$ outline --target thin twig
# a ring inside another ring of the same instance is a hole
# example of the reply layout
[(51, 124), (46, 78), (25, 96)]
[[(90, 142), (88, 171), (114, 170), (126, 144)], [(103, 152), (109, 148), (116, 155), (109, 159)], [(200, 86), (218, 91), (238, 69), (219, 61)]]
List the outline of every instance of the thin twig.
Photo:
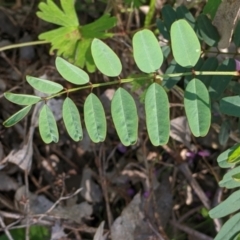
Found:
[(30, 211), (30, 206), (29, 191), (29, 187), (28, 174), (28, 170), (25, 170), (24, 174), (26, 190), (26, 199), (27, 199), (25, 207), (26, 207), (26, 227), (25, 236), (25, 240), (30, 240), (29, 234), (30, 232), (30, 221), (29, 217)]
[(0, 224), (2, 227), (5, 233), (9, 240), (13, 240), (12, 236), (9, 231), (4, 222), (1, 216), (0, 217)]

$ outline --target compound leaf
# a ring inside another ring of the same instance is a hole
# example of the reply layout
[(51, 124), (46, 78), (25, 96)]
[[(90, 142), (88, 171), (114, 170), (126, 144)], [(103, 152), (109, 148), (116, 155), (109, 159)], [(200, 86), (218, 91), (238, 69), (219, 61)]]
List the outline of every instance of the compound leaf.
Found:
[(211, 218), (221, 218), (230, 214), (240, 209), (240, 205), (238, 204), (240, 200), (240, 190), (233, 192), (227, 199), (226, 199), (218, 205), (209, 211), (209, 214)]
[(68, 81), (74, 84), (81, 85), (85, 84), (89, 82), (89, 77), (87, 73), (81, 69), (77, 67), (60, 57), (57, 57), (55, 62), (56, 66), (57, 69), (61, 76)]
[(148, 89), (145, 96), (145, 101), (146, 123), (149, 136), (151, 143), (155, 146), (163, 145), (167, 143), (169, 138), (170, 130), (169, 104), (168, 97), (165, 90), (164, 91), (163, 87), (156, 83), (152, 83)]
[(240, 117), (240, 97), (238, 94), (237, 96), (233, 96), (222, 98), (220, 101), (220, 111), (223, 113), (231, 116)]
[(37, 96), (30, 95), (24, 94), (16, 94), (9, 92), (5, 92), (4, 95), (7, 100), (13, 103), (20, 105), (31, 105), (35, 104), (40, 101), (41, 101), (41, 98)]
[(197, 79), (192, 79), (188, 84), (185, 90), (184, 97), (184, 103), (186, 114), (189, 124), (191, 130), (194, 136), (198, 137), (200, 136), (204, 136), (207, 134), (210, 127), (211, 121), (210, 99), (209, 96), (208, 91), (205, 86), (201, 81)]
[(28, 114), (31, 109), (32, 105), (29, 105), (25, 107), (21, 109), (21, 110), (17, 112), (6, 120), (6, 121), (3, 122), (3, 125), (6, 127), (10, 127), (14, 125), (21, 120)]
[(64, 100), (62, 112), (63, 118), (64, 123), (68, 133), (70, 136), (74, 141), (78, 141), (82, 140), (83, 136), (82, 126), (81, 124), (80, 115), (78, 110), (74, 102), (68, 97)]
[(194, 31), (187, 21), (183, 19), (176, 21), (172, 24), (170, 33), (172, 42), (172, 49), (174, 57), (174, 58), (178, 64), (184, 67), (193, 67), (197, 62), (200, 57), (201, 51), (201, 47), (198, 39)]
[(149, 30), (145, 29), (138, 32), (134, 35), (133, 40), (133, 49), (134, 59), (138, 67), (142, 72), (149, 73), (154, 72), (160, 68), (163, 62), (163, 55), (159, 44), (154, 34)]
[(90, 137), (92, 141), (96, 143), (105, 141), (106, 136), (106, 130), (107, 132), (106, 123), (106, 119), (104, 110), (102, 104), (96, 95), (92, 93), (90, 93), (86, 99), (84, 105), (84, 117), (86, 128)]
[(50, 94), (54, 94), (60, 92), (63, 88), (63, 86), (57, 83), (47, 80), (30, 76), (26, 76), (26, 79), (29, 84), (35, 89), (43, 93)]
[(97, 67), (101, 72), (107, 76), (112, 77), (114, 77), (119, 76), (122, 70), (122, 65), (119, 58), (118, 57), (113, 51), (110, 47), (108, 47), (105, 43), (98, 39), (94, 39), (91, 46), (91, 49), (94, 61)]
[(134, 100), (130, 94), (124, 89), (120, 87), (115, 93), (111, 103), (111, 111), (114, 124), (119, 137), (124, 146), (128, 146), (136, 143), (137, 139), (138, 127), (138, 118), (136, 105)]
[(40, 134), (43, 140), (46, 144), (53, 142), (57, 143), (59, 139), (59, 135), (57, 127), (56, 121), (52, 112), (49, 107), (45, 104), (40, 111), (39, 116), (39, 128)]

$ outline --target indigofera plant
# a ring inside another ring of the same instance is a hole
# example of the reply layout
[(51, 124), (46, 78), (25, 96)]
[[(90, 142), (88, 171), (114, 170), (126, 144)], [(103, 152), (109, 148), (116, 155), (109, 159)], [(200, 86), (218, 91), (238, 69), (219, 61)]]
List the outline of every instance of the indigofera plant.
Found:
[[(57, 142), (59, 138), (56, 122), (50, 109), (46, 103), (50, 99), (56, 96), (66, 94), (67, 96), (63, 104), (62, 112), (64, 123), (69, 134), (72, 139), (78, 142), (83, 137), (80, 117), (77, 107), (70, 97), (70, 93), (74, 91), (78, 91), (84, 88), (93, 88), (107, 85), (138, 81), (139, 79), (131, 78), (117, 80), (107, 83), (90, 84), (88, 73), (77, 67), (60, 57), (57, 57), (55, 62), (57, 70), (64, 79), (76, 85), (85, 85), (76, 88), (66, 89), (58, 83), (49, 80), (45, 80), (30, 76), (26, 77), (27, 82), (35, 89), (50, 96), (42, 97), (10, 93), (5, 93), (5, 97), (14, 103), (27, 106), (15, 114), (4, 122), (5, 127), (11, 126), (19, 121), (27, 115), (33, 105), (43, 100), (44, 104), (39, 115), (39, 128), (42, 139), (46, 143)], [(153, 32), (149, 30), (141, 30), (134, 35), (133, 40), (133, 53), (134, 59), (137, 65), (142, 72), (147, 73), (141, 80), (147, 81), (149, 86), (146, 92), (145, 101), (146, 123), (149, 137), (153, 145), (157, 146), (165, 144), (168, 142), (170, 130), (169, 102), (167, 93), (165, 88), (159, 84), (164, 78), (174, 76), (174, 74), (160, 75), (156, 72), (161, 66), (163, 62), (163, 54), (160, 46)], [(205, 136), (210, 126), (211, 120), (210, 98), (206, 86), (195, 77), (203, 72), (195, 72), (191, 80), (188, 84), (184, 96), (184, 103), (189, 124), (192, 131), (195, 136)], [(112, 118), (119, 137), (122, 143), (127, 146), (136, 143), (138, 130), (138, 118), (136, 105), (132, 95), (121, 86), (115, 93), (112, 100), (111, 107)], [(201, 50), (199, 41), (194, 31), (187, 21), (182, 19), (175, 22), (172, 25), (170, 34), (173, 39), (178, 35), (178, 41), (172, 40), (172, 49), (176, 62), (181, 66), (187, 68), (193, 68), (200, 58)], [(84, 102), (84, 118), (86, 127), (90, 137), (95, 142), (101, 142), (105, 140), (107, 130), (105, 113), (102, 104), (96, 95), (91, 92)], [(91, 46), (91, 51), (95, 63), (100, 72), (109, 77), (119, 77), (122, 70), (122, 65), (117, 55), (105, 43), (98, 39), (93, 39)], [(187, 73), (181, 73), (182, 76), (192, 74), (192, 72)], [(192, 40), (185, 43), (186, 36)]]
[[(124, 83), (146, 82), (145, 106), (146, 122), (147, 129), (151, 143), (156, 147), (168, 143), (170, 132), (170, 106), (168, 98), (168, 90), (180, 91), (176, 84), (183, 77), (185, 84), (185, 90), (182, 94), (185, 111), (192, 134), (197, 137), (204, 136), (208, 133), (211, 123), (211, 107), (213, 102), (220, 102), (219, 111), (223, 114), (240, 117), (240, 96), (222, 97), (224, 92), (230, 83), (233, 76), (239, 76), (234, 59), (227, 59), (218, 66), (218, 61), (214, 57), (205, 59), (202, 47), (203, 43), (209, 46), (216, 46), (219, 40), (216, 30), (211, 24), (210, 20), (203, 14), (195, 20), (185, 7), (180, 7), (175, 11), (167, 5), (163, 10), (164, 20), (158, 20), (157, 25), (163, 36), (170, 41), (169, 45), (161, 48), (157, 39), (151, 30), (139, 30), (133, 37), (133, 56), (137, 66), (143, 74), (139, 77), (120, 78), (122, 67), (121, 61), (111, 48), (98, 38), (91, 39), (88, 53), (99, 71), (105, 75), (117, 79), (102, 83), (90, 83), (89, 75), (83, 70), (60, 57), (56, 57), (55, 65), (61, 76), (67, 81), (78, 86), (68, 89), (58, 83), (30, 76), (26, 77), (27, 82), (35, 89), (48, 95), (44, 97), (6, 92), (5, 97), (11, 102), (24, 106), (21, 110), (10, 117), (4, 122), (4, 126), (9, 127), (15, 124), (25, 117), (35, 104), (43, 104), (39, 116), (39, 128), (41, 137), (45, 143), (58, 142), (59, 136), (56, 120), (47, 103), (51, 99), (57, 96), (66, 95), (62, 108), (62, 114), (64, 123), (69, 136), (75, 141), (80, 141), (83, 137), (81, 118), (78, 108), (71, 98), (71, 92), (79, 91), (87, 88), (91, 90), (84, 103), (83, 116), (86, 128), (92, 141), (97, 143), (105, 141), (107, 130), (107, 123), (103, 105), (99, 99), (93, 92), (94, 88), (115, 84), (119, 86), (114, 95), (111, 104), (111, 111), (112, 119), (121, 142), (126, 146), (136, 144), (138, 136), (138, 115), (135, 101), (129, 92), (124, 89)], [(215, 239), (229, 239), (239, 233), (240, 213), (229, 219)], [(219, 167), (233, 167), (239, 160), (240, 148), (238, 144), (218, 157)], [(235, 192), (233, 196), (221, 204), (210, 212), (211, 217), (221, 217), (240, 209), (240, 204), (227, 210), (225, 206), (234, 203), (240, 196), (240, 192)], [(236, 168), (226, 174), (220, 185), (234, 187), (238, 186), (240, 168)], [(164, 74), (159, 74), (159, 70), (163, 64), (164, 58), (168, 56), (171, 51), (174, 59)], [(63, 30), (67, 32), (72, 28), (66, 25)], [(82, 58), (80, 51), (74, 60)], [(46, 38), (51, 37), (53, 33), (41, 36)], [(58, 47), (55, 42), (56, 49), (66, 43), (62, 41)], [(40, 9), (45, 10), (45, 2)], [(77, 23), (75, 18), (75, 26), (77, 30)], [(79, 38), (78, 45), (83, 40)], [(61, 6), (65, 9), (67, 5)], [(55, 22), (60, 24), (64, 22)], [(62, 4), (66, 2), (62, 0)]]

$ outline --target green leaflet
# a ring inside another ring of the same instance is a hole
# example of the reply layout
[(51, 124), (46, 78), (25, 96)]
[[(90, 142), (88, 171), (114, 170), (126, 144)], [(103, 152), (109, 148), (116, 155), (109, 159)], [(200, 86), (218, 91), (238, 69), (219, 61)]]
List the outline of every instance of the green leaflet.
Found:
[(56, 66), (57, 69), (61, 76), (67, 80), (68, 81), (74, 84), (81, 85), (85, 84), (89, 82), (89, 77), (87, 73), (81, 69), (68, 62), (62, 58), (61, 57), (57, 57), (55, 62)]
[(63, 88), (63, 86), (57, 83), (51, 81), (38, 78), (37, 78), (30, 76), (26, 76), (26, 79), (29, 84), (35, 89), (43, 93), (50, 94), (54, 94), (60, 92)]
[(160, 34), (162, 34), (165, 39), (169, 40), (170, 38), (169, 32), (168, 31), (163, 21), (159, 19), (157, 19), (157, 22), (156, 22), (158, 30), (159, 30)]
[[(170, 64), (166, 71), (165, 70), (165, 74), (180, 73), (184, 73), (186, 70), (186, 68), (184, 68), (178, 64), (177, 64), (175, 60), (173, 59)], [(180, 77), (170, 77), (164, 78), (162, 82), (162, 86), (170, 90), (173, 86), (174, 87), (182, 77), (183, 76), (178, 76)]]
[(163, 145), (167, 143), (169, 139), (170, 129), (169, 103), (167, 94), (163, 87), (156, 83), (152, 83), (146, 92), (145, 101), (146, 123), (149, 136), (151, 143), (155, 146)]
[(59, 139), (59, 135), (57, 127), (56, 121), (52, 112), (49, 107), (45, 104), (40, 111), (39, 116), (39, 128), (40, 134), (43, 140), (46, 144), (53, 142), (57, 143)]
[(180, 65), (184, 67), (194, 67), (200, 57), (201, 51), (201, 47), (198, 39), (194, 31), (187, 21), (183, 19), (176, 21), (172, 24), (170, 33), (172, 42), (172, 49), (175, 61)]
[(96, 65), (100, 72), (101, 72), (105, 75), (110, 77), (114, 77), (119, 76), (122, 70), (122, 65), (119, 58), (118, 57), (113, 51), (110, 47), (108, 47), (105, 43), (100, 40), (95, 38), (92, 43), (91, 48), (93, 58)]
[(134, 59), (138, 67), (142, 72), (149, 73), (154, 72), (160, 68), (163, 62), (163, 55), (159, 44), (156, 38), (153, 33), (149, 30), (146, 29), (144, 30), (139, 31), (134, 35), (133, 40), (133, 51)]
[(237, 174), (232, 175), (232, 177), (235, 181), (239, 183), (240, 181), (240, 173), (235, 173)]
[(231, 116), (240, 117), (240, 97), (238, 94), (237, 96), (233, 96), (222, 98), (220, 101), (220, 111), (223, 113)]
[(240, 171), (240, 166), (239, 166), (237, 167), (236, 167), (229, 171), (224, 175), (222, 180), (219, 182), (219, 186), (222, 187), (229, 188), (227, 189), (232, 189), (238, 187), (240, 187), (240, 183), (239, 181), (235, 181), (233, 178), (234, 175), (239, 173)]
[(230, 214), (240, 209), (240, 203), (239, 205), (240, 199), (240, 190), (238, 190), (233, 193), (226, 199), (218, 205), (209, 211), (209, 214), (211, 218), (221, 218)]
[(199, 33), (204, 41), (204, 42), (210, 46), (217, 46), (218, 42), (219, 42), (220, 38), (218, 31), (217, 31), (216, 27), (213, 26), (209, 18), (205, 15), (204, 14), (200, 14), (197, 19), (197, 26)]
[(64, 123), (68, 133), (70, 136), (74, 141), (78, 141), (82, 140), (83, 136), (83, 134), (80, 117), (79, 112), (74, 102), (68, 97), (64, 100), (62, 112), (63, 118)]
[(168, 31), (170, 31), (171, 25), (178, 19), (177, 16), (176, 12), (175, 11), (172, 7), (173, 6), (171, 6), (167, 4), (168, 5), (164, 5), (161, 12), (162, 12), (162, 16), (164, 21), (164, 23)]
[[(209, 92), (211, 99), (216, 100), (218, 100), (222, 95), (222, 94), (227, 87), (233, 77), (234, 76), (228, 75), (224, 75), (220, 76), (213, 76), (213, 77), (209, 86)], [(217, 69), (216, 71), (235, 71), (236, 67), (236, 64), (234, 59), (227, 59), (222, 62), (222, 63)]]
[(179, 6), (176, 10), (176, 12), (178, 19), (183, 19), (187, 20), (187, 21), (191, 26), (194, 30), (195, 24), (195, 19), (191, 13), (187, 8), (185, 5), (183, 5)]
[(219, 143), (223, 146), (225, 146), (229, 138), (229, 137), (231, 130), (230, 122), (229, 121), (225, 121), (223, 122), (222, 122), (218, 136)]
[(235, 234), (239, 233), (240, 217), (240, 213), (238, 213), (233, 216), (226, 222), (225, 223), (222, 227), (220, 231), (219, 231), (217, 235), (214, 239), (215, 240), (222, 240), (233, 239), (231, 238), (235, 236)]
[(208, 92), (205, 86), (201, 81), (197, 79), (192, 79), (188, 84), (185, 90), (184, 97), (184, 103), (186, 114), (190, 128), (194, 136), (198, 137), (200, 136), (204, 136), (207, 134), (210, 127), (211, 121), (210, 99), (209, 96)]
[(21, 105), (31, 105), (35, 104), (40, 101), (41, 101), (41, 98), (37, 96), (30, 95), (24, 94), (16, 94), (9, 92), (5, 92), (4, 95), (7, 100), (16, 104)]
[(234, 166), (235, 164), (236, 163), (240, 161), (240, 155), (238, 154), (240, 149), (240, 144), (235, 144), (235, 145), (221, 153), (218, 157), (217, 159), (218, 165), (222, 168), (229, 168)]
[(10, 127), (14, 125), (21, 120), (28, 114), (32, 107), (32, 105), (28, 105), (30, 106), (27, 106), (21, 109), (21, 110), (17, 112), (6, 120), (6, 121), (3, 122), (3, 125), (6, 127)]
[(132, 96), (124, 89), (120, 87), (115, 93), (111, 103), (111, 111), (114, 124), (119, 137), (123, 145), (128, 146), (136, 143), (137, 139), (138, 131), (138, 118), (136, 106), (135, 102)]
[(106, 118), (104, 110), (102, 104), (96, 95), (92, 93), (90, 93), (86, 99), (84, 105), (84, 117), (86, 128), (90, 137), (92, 141), (96, 143), (105, 141), (106, 136), (106, 130), (107, 132), (106, 123)]
[(214, 17), (218, 8), (222, 1), (223, 0), (208, 0), (208, 1), (205, 6), (203, 10), (204, 15), (205, 14), (209, 14), (209, 16), (210, 14), (212, 21)]

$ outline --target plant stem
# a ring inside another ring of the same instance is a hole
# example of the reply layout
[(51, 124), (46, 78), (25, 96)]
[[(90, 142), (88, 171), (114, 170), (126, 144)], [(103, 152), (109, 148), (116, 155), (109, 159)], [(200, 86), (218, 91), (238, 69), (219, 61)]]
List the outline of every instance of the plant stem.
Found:
[[(108, 82), (92, 84), (90, 84), (83, 86), (75, 88), (69, 89), (63, 91), (52, 95), (44, 99), (48, 100), (58, 96), (72, 92), (78, 91), (80, 90), (101, 87), (105, 86), (114, 85), (132, 82), (135, 81), (140, 81), (147, 80), (145, 81), (153, 80), (154, 78), (154, 74), (142, 77), (131, 78), (116, 80)], [(228, 71), (230, 72), (225, 71), (221, 71), (217, 72), (213, 71), (193, 71), (195, 72), (177, 73), (170, 74), (156, 75), (154, 79), (161, 80), (165, 78), (170, 78), (186, 76), (192, 75), (194, 79), (194, 77), (200, 75), (224, 75), (239, 76), (239, 72), (237, 71)]]
[(5, 46), (0, 48), (0, 52), (3, 51), (12, 49), (17, 48), (25, 47), (27, 46), (40, 45), (50, 43), (50, 42), (43, 40), (39, 40), (41, 41), (34, 41), (22, 43), (13, 44)]

